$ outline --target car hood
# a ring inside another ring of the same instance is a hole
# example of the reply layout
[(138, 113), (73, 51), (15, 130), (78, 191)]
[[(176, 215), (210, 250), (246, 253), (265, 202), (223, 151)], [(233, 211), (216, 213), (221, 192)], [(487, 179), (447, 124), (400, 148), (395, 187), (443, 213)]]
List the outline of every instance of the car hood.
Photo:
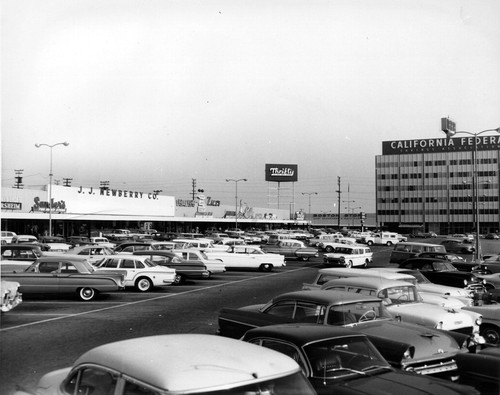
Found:
[(431, 283), (419, 283), (418, 286), (419, 290), (432, 293), (448, 295), (453, 296), (459, 296), (470, 297), (470, 291), (466, 290), (462, 288), (448, 286)]
[(347, 326), (354, 330), (366, 334), (373, 341), (381, 340), (383, 343), (389, 336), (393, 342), (398, 342), (411, 345), (415, 347), (415, 351), (412, 362), (441, 359), (455, 355), (460, 351), (457, 343), (454, 338), (444, 332), (414, 324), (410, 324), (396, 321), (386, 320), (374, 320)]
[(439, 322), (443, 322), (443, 327), (440, 329), (449, 330), (454, 330), (462, 328), (471, 327), (474, 325), (474, 321), (471, 315), (464, 312), (459, 309), (447, 308), (431, 304), (418, 302), (416, 303), (407, 303), (397, 304), (386, 306), (393, 316), (401, 316), (403, 322), (409, 322), (433, 328), (437, 326)]
[(311, 382), (319, 394), (330, 394), (334, 393), (338, 395), (360, 395), (364, 394), (371, 395), (402, 394), (429, 394), (452, 395), (462, 394), (466, 395), (478, 393), (472, 387), (456, 384), (445, 380), (427, 377), (420, 375), (410, 373), (396, 372), (389, 372), (381, 373), (375, 370), (372, 374), (368, 374), (364, 377), (347, 380), (334, 380), (337, 382), (332, 385), (323, 385), (323, 379), (311, 379)]
[(471, 305), (473, 301), (471, 298), (460, 296), (450, 296), (446, 295), (427, 292), (420, 292), (420, 297), (421, 295), (423, 301), (427, 304), (431, 304), (448, 308), (462, 309), (460, 308)]

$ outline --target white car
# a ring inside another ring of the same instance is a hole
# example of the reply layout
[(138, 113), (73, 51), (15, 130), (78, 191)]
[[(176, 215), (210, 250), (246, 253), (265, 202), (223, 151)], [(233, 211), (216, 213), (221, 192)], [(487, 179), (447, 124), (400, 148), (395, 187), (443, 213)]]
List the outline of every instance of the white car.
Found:
[(2, 245), (11, 243), (14, 236), (15, 237), (17, 234), (15, 232), (7, 231), (1, 231), (1, 243)]
[(444, 308), (433, 304), (424, 303), (417, 290), (416, 286), (408, 282), (388, 280), (383, 278), (369, 277), (351, 277), (339, 279), (329, 281), (320, 288), (323, 290), (332, 290), (352, 292), (358, 294), (375, 296), (383, 300), (386, 307), (394, 317), (401, 317), (401, 321), (425, 326), (430, 328), (455, 331), (472, 335), (479, 340), (479, 330), (482, 320), (481, 315), (476, 313), (463, 311), (459, 309)]
[(192, 248), (188, 249), (184, 249), (172, 250), (173, 253), (186, 260), (191, 260), (200, 261), (204, 264), (211, 275), (225, 272), (226, 270), (225, 264), (219, 259), (212, 259), (204, 252), (197, 249)]
[(90, 241), (94, 244), (95, 244), (107, 247), (111, 249), (114, 249), (116, 246), (116, 244), (111, 242), (105, 237), (90, 237)]
[(238, 340), (207, 334), (170, 334), (135, 338), (101, 345), (84, 353), (74, 363), (72, 367), (67, 367), (44, 374), (38, 382), (35, 389), (19, 390), (13, 395), (26, 395), (30, 394), (49, 395), (75, 394), (90, 395), (127, 394), (135, 395), (202, 394), (220, 395), (235, 394), (291, 394), (312, 395), (316, 393), (307, 379), (298, 363), (280, 352)]
[(39, 242), (45, 246), (47, 248), (48, 248), (47, 252), (56, 252), (60, 253), (63, 252), (67, 252), (72, 248), (72, 244), (66, 243), (65, 239), (61, 237), (51, 236), (43, 236), (39, 238)]
[(227, 252), (212, 251), (209, 249), (205, 251), (210, 259), (221, 259), (227, 269), (257, 269), (263, 271), (271, 271), (275, 267), (281, 267), (286, 266), (284, 255), (263, 252), (259, 247), (246, 245), (232, 246)]
[(422, 272), (410, 269), (389, 267), (384, 267), (383, 270), (387, 272), (406, 274), (413, 276), (416, 280), (419, 292), (431, 293), (455, 298), (463, 302), (466, 306), (470, 306), (474, 304), (474, 293), (473, 291), (462, 288), (447, 286), (433, 283), (428, 280)]
[(352, 245), (356, 244), (356, 240), (355, 238), (345, 237), (336, 237), (335, 239), (331, 240), (326, 240), (319, 243), (319, 248), (329, 253), (333, 252), (337, 247), (340, 247), (346, 245)]
[(348, 267), (360, 266), (365, 267), (372, 262), (373, 253), (370, 248), (362, 245), (358, 245), (344, 245), (340, 247), (336, 247), (333, 252), (324, 254), (323, 259), (325, 265), (338, 265)]
[(167, 267), (158, 265), (145, 256), (138, 256), (126, 254), (118, 254), (105, 257), (96, 264), (96, 271), (105, 273), (110, 272), (125, 274), (124, 286), (129, 287), (134, 287), (139, 291), (144, 292), (149, 291), (156, 287), (171, 285), (175, 280), (176, 274), (176, 270)]
[(1, 312), (7, 312), (11, 310), (17, 306), (22, 302), (22, 295), (20, 292), (20, 283), (12, 281), (1, 280), (0, 289), (1, 304), (0, 307)]

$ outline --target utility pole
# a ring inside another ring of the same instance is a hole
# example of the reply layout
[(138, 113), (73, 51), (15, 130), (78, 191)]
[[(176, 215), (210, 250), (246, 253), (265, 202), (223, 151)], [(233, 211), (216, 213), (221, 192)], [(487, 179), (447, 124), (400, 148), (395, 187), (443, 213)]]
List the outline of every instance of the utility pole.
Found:
[(196, 195), (196, 179), (193, 178), (192, 181), (192, 199), (194, 202)]
[(338, 193), (338, 229), (340, 232), (340, 213), (341, 207), (340, 208), (341, 199), (341, 178), (339, 175), (337, 178), (338, 190), (335, 191)]
[(14, 188), (18, 189), (22, 189), (23, 188), (22, 179), (22, 172), (25, 170), (21, 169), (18, 169), (20, 170), (14, 170), (16, 175), (15, 178), (15, 183)]

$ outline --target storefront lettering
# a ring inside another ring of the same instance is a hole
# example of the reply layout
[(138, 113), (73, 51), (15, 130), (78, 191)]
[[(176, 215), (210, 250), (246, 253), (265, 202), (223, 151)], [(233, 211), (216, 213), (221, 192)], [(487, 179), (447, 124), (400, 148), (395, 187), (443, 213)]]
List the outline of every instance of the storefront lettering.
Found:
[(34, 204), (31, 208), (30, 212), (36, 212), (40, 211), (45, 212), (49, 212), (50, 210), (53, 212), (59, 212), (57, 213), (66, 212), (66, 209), (67, 210), (65, 201), (61, 200), (62, 201), (54, 201), (54, 199), (52, 199), (52, 204), (51, 204), (47, 201), (41, 201), (39, 197), (35, 197), (34, 200)]
[(151, 200), (158, 200), (158, 193), (147, 193), (136, 191), (123, 190), (119, 189), (101, 188), (98, 189), (93, 187), (87, 188), (80, 186), (80, 188), (77, 192), (81, 194), (85, 194), (96, 195), (96, 191), (100, 196), (113, 197), (125, 198), (142, 199), (146, 197)]

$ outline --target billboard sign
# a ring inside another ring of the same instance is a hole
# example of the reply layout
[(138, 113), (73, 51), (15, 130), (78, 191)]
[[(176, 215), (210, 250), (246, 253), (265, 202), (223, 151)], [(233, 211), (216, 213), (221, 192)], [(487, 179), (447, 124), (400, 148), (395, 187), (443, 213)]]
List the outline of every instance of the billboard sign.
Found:
[(295, 164), (265, 164), (265, 180), (272, 182), (298, 182), (298, 166)]

